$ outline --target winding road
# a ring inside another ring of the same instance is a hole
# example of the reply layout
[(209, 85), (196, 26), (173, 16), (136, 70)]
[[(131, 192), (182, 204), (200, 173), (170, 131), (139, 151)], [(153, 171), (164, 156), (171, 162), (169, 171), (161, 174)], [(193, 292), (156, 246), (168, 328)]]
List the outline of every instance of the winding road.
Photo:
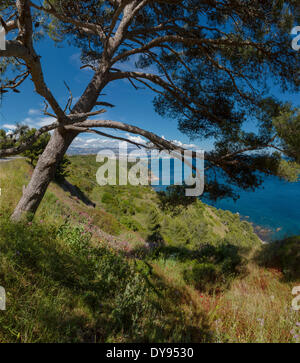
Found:
[(23, 157), (9, 157), (5, 158), (0, 158), (0, 163), (2, 163), (10, 161), (16, 159), (20, 159)]

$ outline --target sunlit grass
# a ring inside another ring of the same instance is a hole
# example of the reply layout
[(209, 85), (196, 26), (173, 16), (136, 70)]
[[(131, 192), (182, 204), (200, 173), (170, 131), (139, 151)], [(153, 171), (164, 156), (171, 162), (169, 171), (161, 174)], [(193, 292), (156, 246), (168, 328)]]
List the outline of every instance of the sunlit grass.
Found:
[[(52, 182), (33, 222), (12, 225), (9, 216), (21, 196), (23, 185), (28, 183), (32, 170), (23, 159), (0, 165), (0, 187), (3, 188), (0, 202), (0, 285), (7, 289), (7, 310), (0, 314), (0, 342), (298, 342), (300, 314), (291, 308), (293, 286), (300, 285), (299, 273), (299, 239), (275, 246), (271, 252), (269, 246), (262, 246), (249, 225), (231, 213), (208, 208), (200, 202), (181, 211), (181, 215), (168, 215), (160, 211), (162, 220), (161, 232), (166, 244), (150, 250), (146, 240), (149, 233), (148, 213), (154, 207), (159, 210), (159, 200), (150, 188), (102, 188), (92, 182), (97, 164), (92, 157), (71, 157), (74, 168), (69, 180), (83, 189), (82, 191), (97, 204), (95, 209), (65, 192), (58, 185)], [(212, 279), (200, 285), (197, 276), (201, 276), (201, 269), (210, 263), (217, 267)], [(211, 253), (200, 258), (199, 250), (209, 243)], [(117, 237), (113, 242), (98, 234), (97, 229)], [(200, 269), (200, 274), (187, 274), (193, 265)], [(222, 244), (232, 247), (221, 249)]]

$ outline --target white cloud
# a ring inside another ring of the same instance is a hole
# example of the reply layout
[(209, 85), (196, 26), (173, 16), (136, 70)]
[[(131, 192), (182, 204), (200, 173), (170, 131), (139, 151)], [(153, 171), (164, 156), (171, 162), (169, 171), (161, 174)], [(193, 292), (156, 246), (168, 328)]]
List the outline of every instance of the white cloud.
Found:
[(51, 117), (46, 117), (39, 119), (39, 121), (37, 122), (36, 123), (37, 126), (42, 127), (50, 124), (56, 121), (55, 120), (55, 119)]
[[(179, 140), (172, 140), (172, 144), (173, 143), (178, 146), (189, 149), (192, 148), (198, 148), (198, 146), (194, 144), (187, 144), (183, 143)], [(164, 135), (160, 136), (162, 137), (162, 139), (166, 140), (165, 136)]]
[(200, 149), (199, 148), (197, 145), (193, 144), (183, 144), (182, 147), (189, 149), (196, 148)]
[(28, 115), (33, 116), (42, 114), (41, 113), (41, 111), (37, 109), (30, 109), (29, 108)]
[[(197, 148), (197, 145), (193, 144), (188, 144), (184, 143), (179, 140), (172, 140), (171, 142), (176, 145), (178, 146), (186, 149)], [(166, 137), (162, 136), (163, 139), (166, 139), (164, 138)]]
[(92, 139), (88, 139), (87, 138), (86, 143), (90, 144), (93, 143), (100, 141), (99, 140), (98, 138), (93, 138)]
[(16, 125), (10, 124), (6, 124), (2, 125), (3, 128), (11, 130), (15, 130), (16, 129)]
[(74, 147), (78, 148), (89, 149), (107, 147), (107, 148), (114, 147), (118, 147), (119, 143), (118, 140), (116, 140), (105, 138), (100, 137), (96, 138), (82, 137), (76, 137), (73, 142), (71, 146)]
[(147, 141), (140, 136), (133, 136), (127, 133), (126, 135), (128, 140), (141, 144), (146, 144)]
[(78, 146), (83, 142), (86, 140), (85, 139), (81, 137), (76, 137), (73, 141), (72, 145), (75, 146), (75, 143), (77, 147)]
[[(79, 136), (74, 139), (72, 146), (73, 147), (85, 149), (101, 148), (105, 147), (110, 148), (114, 148), (119, 147), (121, 141), (108, 138), (98, 137), (89, 137)], [(133, 136), (126, 132), (126, 136), (128, 140), (138, 143), (143, 144), (145, 144), (147, 141), (140, 136)]]
[(28, 117), (24, 119), (23, 122), (23, 123), (27, 125), (31, 125), (35, 123), (33, 122), (35, 122), (33, 118), (29, 117)]

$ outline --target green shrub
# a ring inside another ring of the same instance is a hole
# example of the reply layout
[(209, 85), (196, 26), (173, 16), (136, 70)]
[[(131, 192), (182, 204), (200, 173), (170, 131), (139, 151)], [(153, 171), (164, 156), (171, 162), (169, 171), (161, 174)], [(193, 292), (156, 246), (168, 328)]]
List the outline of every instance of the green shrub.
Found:
[(135, 220), (129, 217), (125, 216), (120, 219), (120, 223), (127, 227), (129, 229), (133, 231), (139, 231), (143, 230), (143, 228), (140, 223)]
[(183, 275), (186, 282), (191, 285), (200, 290), (206, 291), (206, 290), (210, 291), (213, 286), (214, 288), (216, 283), (219, 275), (217, 268), (214, 264), (210, 263), (195, 263), (185, 269)]
[(122, 200), (119, 204), (120, 211), (122, 214), (129, 215), (135, 215), (135, 207), (132, 200)]
[(281, 241), (265, 244), (262, 249), (257, 256), (257, 259), (260, 264), (266, 267), (279, 269), (284, 275), (284, 279), (295, 281), (300, 279), (300, 236), (295, 236), (293, 237), (287, 238)]
[(114, 197), (112, 196), (113, 195), (107, 192), (105, 192), (102, 197), (102, 203), (108, 204), (116, 202), (114, 201)]
[(97, 212), (93, 214), (93, 223), (105, 232), (114, 235), (119, 235), (121, 231), (121, 226), (117, 219), (112, 215), (101, 211), (97, 211)]
[(196, 252), (196, 258), (191, 263), (187, 262), (187, 267), (184, 269), (183, 274), (185, 281), (200, 290), (211, 292), (218, 290), (222, 290), (228, 287), (233, 278), (242, 273), (245, 262), (240, 255), (237, 247), (229, 244), (223, 244), (218, 246), (206, 245), (200, 248), (200, 250)]
[(72, 251), (77, 255), (81, 254), (86, 255), (88, 254), (89, 245), (90, 241), (91, 235), (90, 233), (86, 233), (83, 226), (71, 226), (67, 221), (66, 223), (62, 225), (58, 228), (57, 237), (58, 237), (63, 240), (66, 244), (70, 246)]

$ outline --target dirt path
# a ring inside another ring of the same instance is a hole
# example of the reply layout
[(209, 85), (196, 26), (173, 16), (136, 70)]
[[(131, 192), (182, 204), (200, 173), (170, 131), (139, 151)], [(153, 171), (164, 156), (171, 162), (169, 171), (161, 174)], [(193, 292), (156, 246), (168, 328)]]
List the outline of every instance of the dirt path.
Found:
[(22, 159), (25, 157), (9, 157), (5, 158), (0, 158), (0, 163), (3, 163), (11, 161), (17, 159)]
[[(134, 249), (131, 248), (131, 243), (125, 239), (120, 236), (115, 236), (103, 231), (103, 230), (96, 225), (91, 223), (89, 226), (93, 235), (101, 240), (106, 242), (110, 247), (116, 250), (122, 251), (127, 257), (134, 257)], [(89, 210), (94, 208), (80, 203), (79, 199), (75, 199), (70, 193), (65, 191), (60, 185), (52, 183), (49, 187), (49, 189), (59, 200), (62, 204), (66, 205), (74, 212), (81, 213), (83, 212), (89, 214)], [(144, 245), (145, 251), (149, 251), (152, 247), (144, 240)], [(78, 223), (77, 218), (72, 218), (72, 222), (75, 224)], [(96, 209), (98, 207), (95, 205)], [(106, 211), (103, 209), (104, 213)]]

